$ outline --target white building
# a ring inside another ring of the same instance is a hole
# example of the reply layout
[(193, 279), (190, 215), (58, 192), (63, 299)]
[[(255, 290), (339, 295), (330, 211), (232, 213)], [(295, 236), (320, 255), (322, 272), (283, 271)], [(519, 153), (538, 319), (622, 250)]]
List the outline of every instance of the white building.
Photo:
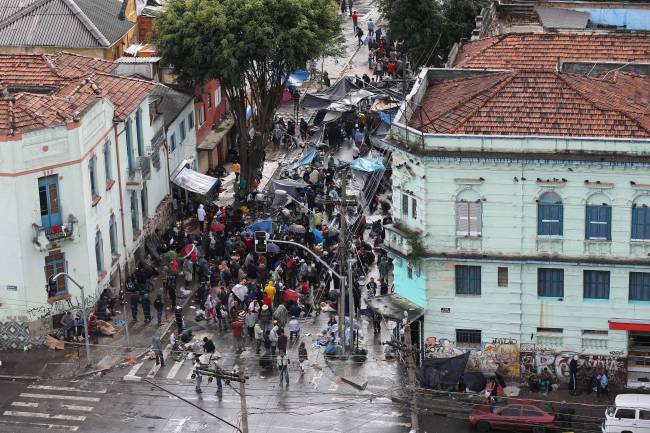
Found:
[[(157, 98), (152, 94), (157, 85), (146, 81), (110, 75), (113, 63), (67, 54), (49, 55), (0, 55), (0, 86), (7, 96), (0, 98), (0, 140), (4, 146), (0, 158), (0, 191), (5, 211), (0, 214), (2, 250), (0, 260), (4, 265), (0, 271), (0, 325), (5, 331), (1, 346), (19, 347), (28, 343), (29, 336), (25, 325), (65, 307), (56, 300), (69, 297), (46, 292), (46, 276), (65, 271), (84, 287), (87, 301), (92, 303), (109, 284), (118, 285), (145, 239), (154, 229), (166, 223), (169, 216), (169, 189), (167, 155), (163, 146), (165, 134), (163, 116), (155, 110)], [(61, 277), (58, 289), (65, 287), (73, 305), (80, 305), (80, 290)], [(51, 319), (41, 321), (45, 332), (51, 324)]]
[(561, 379), (568, 375), (568, 361), (577, 353), (585, 367), (605, 366), (614, 382), (628, 380), (632, 386), (650, 371), (644, 366), (650, 359), (650, 179), (650, 78), (621, 72), (589, 77), (550, 70), (521, 68), (513, 70), (424, 69), (392, 126), (387, 144), (393, 150), (393, 215), (398, 223), (387, 228), (385, 244), (394, 261), (395, 292), (426, 309), (419, 328), (421, 341), (428, 356), (447, 356), (471, 349), (470, 368), (493, 372), (499, 365), (512, 376), (549, 366)]

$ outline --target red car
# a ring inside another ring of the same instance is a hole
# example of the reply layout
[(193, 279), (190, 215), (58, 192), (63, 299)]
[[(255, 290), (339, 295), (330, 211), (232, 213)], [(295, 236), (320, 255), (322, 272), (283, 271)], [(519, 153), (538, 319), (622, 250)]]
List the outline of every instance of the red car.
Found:
[(469, 417), (470, 425), (477, 428), (481, 432), (486, 432), (492, 429), (506, 430), (529, 431), (536, 433), (541, 433), (554, 430), (556, 415), (552, 405), (544, 402), (534, 402), (518, 400), (509, 401), (504, 398), (495, 403), (490, 405), (479, 405), (475, 406)]

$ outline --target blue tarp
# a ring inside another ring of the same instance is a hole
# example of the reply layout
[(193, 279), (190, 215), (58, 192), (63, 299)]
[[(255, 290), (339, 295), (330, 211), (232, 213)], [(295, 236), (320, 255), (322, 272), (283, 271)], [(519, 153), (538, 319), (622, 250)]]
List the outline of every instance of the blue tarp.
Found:
[(310, 73), (304, 70), (296, 70), (290, 74), (284, 83), (288, 87), (300, 87), (303, 83), (305, 81), (310, 77)]
[(270, 234), (274, 233), (273, 232), (272, 224), (272, 220), (268, 219), (269, 220), (260, 220), (252, 224), (248, 227), (247, 232), (251, 234), (256, 231), (264, 231)]
[(589, 21), (594, 24), (614, 26), (628, 30), (650, 30), (650, 10), (627, 8), (623, 9), (578, 8), (571, 8), (577, 11), (585, 12), (589, 14)]
[(351, 169), (358, 170), (364, 172), (370, 172), (381, 171), (385, 170), (382, 157), (377, 157), (373, 158), (359, 158), (355, 160), (351, 161), (349, 165)]
[(249, 105), (247, 105), (246, 110), (246, 119), (247, 121), (251, 119), (253, 115), (253, 110), (251, 106)]
[(319, 244), (324, 241), (324, 236), (323, 238), (322, 232), (317, 229), (313, 228), (312, 231), (312, 232), (314, 236), (315, 242)]
[(380, 111), (379, 114), (381, 120), (389, 125), (392, 124), (393, 121), (395, 117), (395, 115), (393, 115)]
[(316, 150), (315, 148), (311, 148), (297, 161), (287, 166), (286, 170), (292, 170), (299, 167), (310, 164), (313, 160), (316, 155)]

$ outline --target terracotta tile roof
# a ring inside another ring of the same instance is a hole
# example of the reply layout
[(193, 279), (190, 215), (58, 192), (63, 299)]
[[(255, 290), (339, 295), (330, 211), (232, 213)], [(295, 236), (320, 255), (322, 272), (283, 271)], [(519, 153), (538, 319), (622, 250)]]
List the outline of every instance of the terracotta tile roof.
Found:
[(589, 61), (593, 60), (626, 62), (637, 60), (650, 61), (650, 32), (626, 33), (575, 33), (564, 32), (554, 33), (507, 34), (464, 43), (454, 61), (454, 67), (471, 68), (540, 69), (544, 68), (555, 69), (559, 60)]
[(23, 55), (0, 54), (0, 90), (7, 87), (22, 93), (15, 93), (8, 97), (0, 98), (0, 134), (12, 134), (56, 125), (71, 121), (92, 104), (99, 97), (106, 97), (115, 107), (115, 119), (122, 120), (136, 108), (156, 87), (155, 83), (137, 79), (110, 75), (114, 66), (112, 62), (66, 53)]
[(430, 85), (423, 98), (422, 107), (415, 112), (409, 125), (419, 130), (430, 133), (492, 135), (525, 135), (630, 138), (650, 138), (650, 79), (628, 74), (611, 74), (607, 77), (592, 77), (564, 74), (546, 70), (522, 70), (499, 72), (467, 78), (435, 82)]

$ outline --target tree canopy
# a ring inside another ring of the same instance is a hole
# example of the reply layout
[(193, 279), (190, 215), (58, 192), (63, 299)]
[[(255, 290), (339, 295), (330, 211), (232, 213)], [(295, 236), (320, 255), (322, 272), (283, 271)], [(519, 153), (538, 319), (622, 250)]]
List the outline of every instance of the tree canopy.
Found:
[[(163, 13), (155, 20), (157, 50), (165, 63), (171, 65), (179, 83), (195, 86), (212, 79), (219, 79), (228, 97), (239, 137), (242, 176), (246, 182), (263, 161), (264, 149), (274, 113), (281, 100), (284, 79), (295, 69), (304, 68), (308, 60), (318, 58), (326, 52), (329, 43), (340, 31), (341, 23), (334, 0), (170, 0), (164, 4)], [(255, 132), (254, 140), (249, 140), (246, 110), (248, 95), (252, 100), (256, 113), (252, 121)]]
[(383, 17), (388, 23), (388, 35), (393, 41), (402, 43), (402, 49), (409, 57), (409, 61), (413, 66), (434, 65), (440, 65), (445, 61), (454, 43), (470, 36), (475, 24), (475, 18), (487, 0), (380, 0), (380, 11)]

